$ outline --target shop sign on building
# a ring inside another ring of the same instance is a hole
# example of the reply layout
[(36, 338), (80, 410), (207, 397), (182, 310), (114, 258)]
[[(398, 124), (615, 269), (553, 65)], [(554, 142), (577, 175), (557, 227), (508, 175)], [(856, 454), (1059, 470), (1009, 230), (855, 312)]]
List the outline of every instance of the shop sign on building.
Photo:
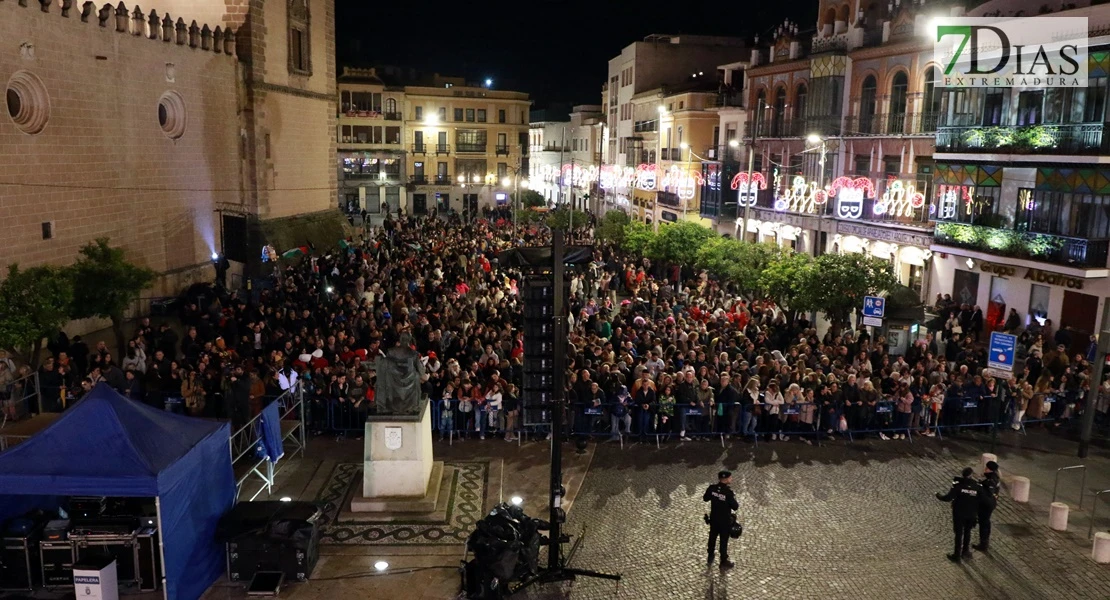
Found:
[(838, 221), (836, 232), (847, 235), (854, 235), (870, 239), (903, 245), (910, 245), (927, 248), (933, 243), (931, 235), (914, 233), (891, 228), (875, 227), (854, 223)]

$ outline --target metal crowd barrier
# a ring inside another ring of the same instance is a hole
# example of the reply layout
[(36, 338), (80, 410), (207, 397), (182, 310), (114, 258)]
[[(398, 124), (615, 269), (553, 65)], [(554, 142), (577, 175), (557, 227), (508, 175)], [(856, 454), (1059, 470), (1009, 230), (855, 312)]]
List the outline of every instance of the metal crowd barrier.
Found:
[(0, 410), (3, 414), (0, 418), (0, 451), (27, 439), (50, 423), (54, 417), (50, 415), (44, 415), (42, 409), (42, 399), (37, 371), (15, 380), (4, 386), (0, 386)]
[[(528, 432), (521, 424), (518, 410), (516, 427), (510, 432), (506, 428), (507, 411), (499, 410), (491, 419), (490, 412), (485, 405), (472, 405), (469, 411), (461, 410), (459, 400), (450, 400), (450, 407), (443, 407), (443, 400), (429, 400), (431, 429), (452, 444), (456, 438), (463, 439), (484, 435), (491, 436), (501, 436), (511, 432), (519, 441)], [(372, 405), (366, 403), (356, 408), (348, 402), (329, 397), (311, 400), (309, 427), (317, 433), (343, 437), (364, 435), (366, 418), (373, 410)]]
[(1082, 509), (1083, 503), (1083, 498), (1085, 494), (1085, 485), (1087, 474), (1087, 469), (1086, 465), (1074, 465), (1057, 469), (1054, 482), (1052, 502), (1056, 501), (1060, 475), (1065, 471), (1077, 470), (1078, 469), (1082, 470), (1082, 476), (1079, 496), (1080, 500), (1078, 509)]
[[(678, 438), (685, 420), (686, 438), (718, 438), (723, 445), (726, 437), (752, 438), (757, 444), (762, 436), (776, 434), (815, 440), (818, 444), (832, 435), (854, 441), (861, 436), (902, 435), (912, 443), (914, 434), (932, 430), (940, 438), (967, 430), (994, 430), (1011, 424), (1014, 413), (1013, 402), (1001, 394), (987, 397), (947, 397), (935, 412), (929, 401), (915, 401), (910, 412), (900, 412), (894, 399), (882, 399), (872, 404), (831, 406), (820, 403), (779, 404), (778, 420), (770, 414), (773, 405), (765, 403), (755, 405), (671, 406), (667, 421), (663, 422), (658, 402), (645, 411), (634, 405), (626, 407), (628, 420), (621, 416), (617, 435), (613, 436), (612, 401), (598, 405), (578, 403), (566, 409), (567, 436), (607, 437), (622, 444), (627, 440), (653, 441), (658, 445), (672, 438)], [(454, 439), (506, 434), (504, 411), (500, 411), (495, 425), (491, 425), (485, 405), (476, 405), (469, 411), (462, 410), (458, 400), (451, 400), (446, 408), (441, 400), (429, 400), (433, 430), (453, 444)], [(336, 399), (315, 397), (309, 403), (307, 423), (312, 431), (342, 436), (363, 435), (366, 417), (372, 409), (365, 405), (358, 409)], [(543, 422), (524, 425), (522, 418), (525, 411), (548, 410), (544, 407), (521, 407), (512, 432), (519, 442), (548, 433)], [(1020, 424), (1053, 420), (1058, 417), (1046, 415), (1044, 419), (1022, 420)], [(747, 432), (741, 431), (749, 416), (754, 422)], [(846, 420), (847, 429), (840, 428), (841, 416)]]
[[(262, 412), (231, 433), (229, 447), (237, 485), (237, 494), (242, 494), (245, 484), (253, 477), (257, 477), (261, 482), (259, 488), (245, 501), (252, 501), (264, 492), (268, 494), (272, 492), (276, 472), (273, 461), (257, 452), (262, 441), (261, 434)], [(306, 442), (304, 386), (298, 382), (294, 387), (266, 403), (277, 402), (281, 423), (283, 444), (288, 441), (294, 444), (293, 452), (300, 452), (303, 458)]]

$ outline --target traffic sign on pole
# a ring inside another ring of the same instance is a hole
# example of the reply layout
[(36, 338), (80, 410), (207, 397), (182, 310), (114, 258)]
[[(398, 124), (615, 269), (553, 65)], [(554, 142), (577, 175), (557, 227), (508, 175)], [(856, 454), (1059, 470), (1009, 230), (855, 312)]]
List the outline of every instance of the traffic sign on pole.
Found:
[(874, 296), (864, 296), (863, 316), (878, 319), (884, 318), (885, 314), (885, 298)]
[(1012, 372), (1014, 366), (1016, 342), (1017, 338), (1013, 335), (1000, 332), (991, 332), (988, 356), (988, 367), (999, 370), (1008, 372)]

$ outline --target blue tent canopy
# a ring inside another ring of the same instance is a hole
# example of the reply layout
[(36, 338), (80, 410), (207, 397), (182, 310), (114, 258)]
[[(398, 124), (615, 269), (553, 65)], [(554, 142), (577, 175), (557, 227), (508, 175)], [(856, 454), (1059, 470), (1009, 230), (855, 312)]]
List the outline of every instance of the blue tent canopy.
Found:
[(236, 489), (229, 451), (230, 426), (160, 411), (126, 399), (102, 382), (51, 425), (38, 434), (0, 454), (0, 518), (13, 516), (27, 509), (29, 496), (112, 496), (153, 497), (157, 499), (164, 560), (165, 592), (168, 600), (193, 600), (200, 597), (224, 569), (224, 550), (214, 539), (217, 522), (235, 503)]

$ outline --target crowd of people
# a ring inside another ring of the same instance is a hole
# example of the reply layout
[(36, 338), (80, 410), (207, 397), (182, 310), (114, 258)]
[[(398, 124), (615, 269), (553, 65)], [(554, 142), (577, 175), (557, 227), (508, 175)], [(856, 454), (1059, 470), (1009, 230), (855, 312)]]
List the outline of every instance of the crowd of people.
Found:
[[(514, 229), (510, 213), (497, 209), (480, 215), (390, 216), (329, 252), (314, 253), (293, 264), (273, 263), (273, 274), (249, 291), (214, 290), (188, 299), (181, 308), (180, 329), (142, 318), (120, 356), (102, 342), (90, 348), (78, 337), (56, 336), (38, 373), (44, 410), (63, 410), (101, 380), (136, 401), (206, 417), (227, 417), (237, 424), (246, 423), (264, 404), (297, 384), (303, 386), (311, 431), (359, 434), (366, 416), (375, 410), (375, 358), (409, 338), (425, 364), (423, 391), (432, 407), (435, 428), (443, 435), (511, 440), (543, 418), (523, 397), (522, 272), (498, 264), (498, 252), (516, 245), (547, 245), (550, 233), (536, 222)], [(710, 274), (630, 256), (610, 244), (596, 243), (589, 266), (571, 273), (566, 383), (567, 419), (574, 432), (620, 438), (689, 440), (708, 434), (811, 442), (816, 436), (869, 435), (882, 439), (1001, 420), (1017, 429), (1024, 420), (1068, 420), (1081, 406), (1090, 384), (1091, 354), (1071, 354), (1049, 325), (1021, 331), (1025, 368), (1007, 380), (986, 377), (982, 311), (937, 298), (941, 325), (894, 356), (883, 339), (864, 328), (831, 328), (822, 335), (804, 316), (794, 320), (771, 299), (750, 297)], [(7, 411), (15, 402), (12, 382), (32, 373), (30, 367), (0, 359), (0, 388)], [(581, 241), (591, 238), (591, 223), (574, 233)]]

